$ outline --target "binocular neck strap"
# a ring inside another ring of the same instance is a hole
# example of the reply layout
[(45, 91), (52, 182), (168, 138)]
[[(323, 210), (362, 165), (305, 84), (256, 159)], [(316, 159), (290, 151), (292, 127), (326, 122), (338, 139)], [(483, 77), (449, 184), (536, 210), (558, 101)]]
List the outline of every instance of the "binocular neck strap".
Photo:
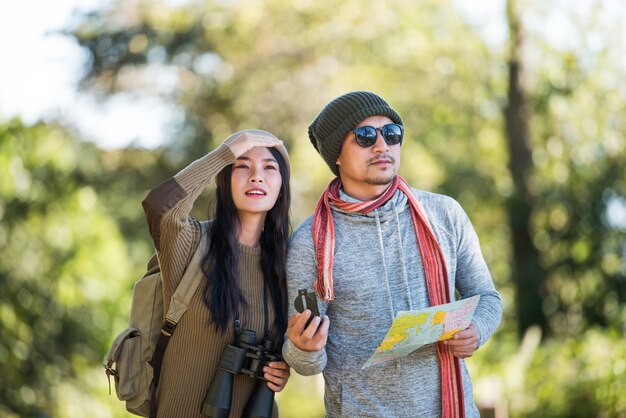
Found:
[(269, 317), (268, 308), (268, 301), (267, 286), (268, 285), (264, 284), (264, 337), (265, 339), (269, 339), (269, 332), (268, 315)]
[[(268, 294), (267, 290), (267, 286), (264, 284), (264, 325), (264, 338), (269, 338), (270, 334), (269, 329)], [(240, 320), (238, 315), (237, 315), (234, 322), (235, 338), (237, 338), (240, 334), (242, 329)]]

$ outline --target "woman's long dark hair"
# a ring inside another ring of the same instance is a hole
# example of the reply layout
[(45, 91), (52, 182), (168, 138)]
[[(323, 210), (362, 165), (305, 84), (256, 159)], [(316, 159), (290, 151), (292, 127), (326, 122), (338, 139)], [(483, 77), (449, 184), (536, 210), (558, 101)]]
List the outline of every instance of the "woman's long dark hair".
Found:
[[(238, 238), (240, 227), (237, 211), (232, 197), (231, 186), (232, 165), (228, 165), (216, 176), (215, 207), (213, 222), (207, 237), (210, 241), (209, 250), (202, 263), (202, 267), (207, 279), (204, 286), (203, 299), (211, 313), (212, 322), (222, 335), (239, 315), (240, 308), (246, 304), (236, 279), (239, 259), (239, 249)], [(289, 218), (290, 204), (289, 169), (286, 161), (276, 148), (269, 147), (270, 152), (277, 159), (282, 179), (281, 189), (276, 202), (266, 216), (260, 239), (261, 255), (261, 267), (265, 283), (269, 290), (275, 313), (275, 324), (278, 328), (281, 340), (286, 328), (287, 305), (286, 280), (287, 240), (290, 232), (290, 222)]]

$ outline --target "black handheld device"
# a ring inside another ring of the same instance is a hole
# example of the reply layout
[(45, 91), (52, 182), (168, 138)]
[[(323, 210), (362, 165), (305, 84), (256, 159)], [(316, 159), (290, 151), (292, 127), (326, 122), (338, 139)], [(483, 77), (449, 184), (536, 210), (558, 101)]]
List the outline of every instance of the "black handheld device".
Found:
[(311, 315), (306, 324), (305, 329), (309, 325), (314, 316), (320, 316), (318, 308), (316, 295), (315, 292), (308, 292), (307, 289), (300, 289), (297, 296), (294, 301), (294, 306), (297, 311), (301, 313), (306, 309), (308, 309), (311, 311)]

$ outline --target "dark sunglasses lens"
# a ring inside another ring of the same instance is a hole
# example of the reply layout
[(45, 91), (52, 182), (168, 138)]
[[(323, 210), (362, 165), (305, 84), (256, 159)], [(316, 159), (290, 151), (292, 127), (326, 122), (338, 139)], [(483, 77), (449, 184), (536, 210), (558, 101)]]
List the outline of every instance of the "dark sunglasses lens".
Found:
[(358, 128), (354, 130), (356, 141), (360, 146), (364, 147), (368, 147), (372, 145), (376, 142), (377, 136), (377, 131), (373, 128), (369, 126), (364, 126)]
[(403, 134), (401, 126), (396, 124), (386, 124), (382, 129), (382, 133), (385, 140), (389, 145), (395, 145), (401, 143), (403, 138)]

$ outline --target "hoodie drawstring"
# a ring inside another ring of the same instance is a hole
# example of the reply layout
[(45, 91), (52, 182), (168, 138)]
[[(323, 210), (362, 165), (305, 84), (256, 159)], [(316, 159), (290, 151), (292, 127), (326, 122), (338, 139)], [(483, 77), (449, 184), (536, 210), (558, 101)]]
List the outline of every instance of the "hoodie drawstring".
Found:
[(408, 276), (406, 269), (406, 265), (404, 255), (404, 250), (402, 242), (402, 237), (400, 227), (400, 222), (398, 212), (396, 207), (394, 207), (394, 211), (396, 222), (397, 234), (400, 247), (400, 254), (402, 270), (405, 288), (406, 296), (407, 294), (408, 300), (409, 310), (413, 310), (412, 300), (411, 293), (409, 285)]
[(383, 270), (385, 277), (385, 281), (390, 310), (391, 316), (391, 321), (393, 322), (396, 314), (391, 294), (390, 287), (389, 279), (386, 267), (385, 258), (384, 241), (383, 243), (382, 231), (378, 211), (376, 208), (374, 211), (377, 226), (377, 230), (379, 239), (380, 250), (382, 255), (383, 264)]

